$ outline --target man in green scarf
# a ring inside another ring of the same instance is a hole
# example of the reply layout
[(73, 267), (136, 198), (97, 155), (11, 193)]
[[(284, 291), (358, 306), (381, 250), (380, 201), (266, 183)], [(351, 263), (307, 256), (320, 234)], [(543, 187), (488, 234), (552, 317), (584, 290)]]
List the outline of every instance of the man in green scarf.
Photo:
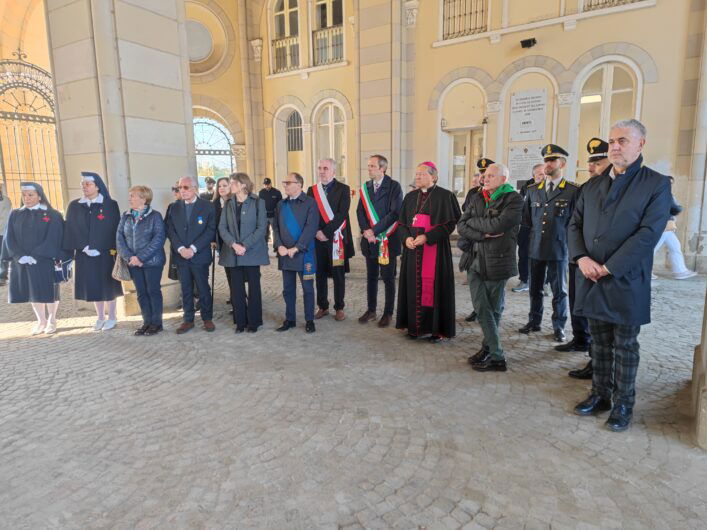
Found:
[(461, 244), (470, 250), (465, 251), (460, 261), (460, 269), (467, 272), (473, 304), (478, 314), (478, 320), (484, 335), (481, 349), (468, 359), (473, 369), (479, 371), (507, 371), (506, 361), (499, 334), (499, 325), (504, 306), (504, 290), (508, 279), (518, 274), (516, 251), (517, 239), (522, 215), (523, 199), (508, 182), (509, 170), (504, 164), (494, 163), (486, 170), (483, 191), (472, 198), (458, 225), (458, 231), (461, 238), (467, 240)]

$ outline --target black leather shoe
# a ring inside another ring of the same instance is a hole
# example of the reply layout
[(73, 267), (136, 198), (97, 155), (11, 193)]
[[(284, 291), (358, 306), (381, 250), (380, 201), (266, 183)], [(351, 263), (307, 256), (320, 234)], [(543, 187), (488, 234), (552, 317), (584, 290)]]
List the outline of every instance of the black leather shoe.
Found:
[(482, 363), (486, 361), (490, 357), (490, 353), (482, 348), (475, 354), (471, 356), (467, 359), (469, 364), (474, 365)]
[(565, 342), (566, 338), (565, 332), (561, 329), (558, 329), (554, 331), (554, 342)]
[(246, 330), (245, 329), (244, 327), (236, 327), (235, 329), (235, 333), (238, 334), (242, 333)]
[(632, 408), (624, 404), (616, 404), (613, 408), (609, 417), (606, 423), (608, 429), (615, 432), (621, 432), (626, 430), (629, 428), (632, 417)]
[(160, 325), (150, 325), (144, 333), (145, 336), (150, 336), (155, 335), (162, 331), (164, 326)]
[(569, 371), (568, 374), (571, 377), (576, 379), (591, 380), (593, 375), (592, 361), (590, 360), (584, 368)]
[(148, 324), (144, 324), (144, 325), (134, 331), (134, 336), (140, 336), (144, 335), (147, 330), (148, 330), (149, 326)]
[(282, 326), (276, 329), (276, 331), (281, 332), (283, 332), (295, 327), (296, 323), (294, 321), (284, 320)]
[(255, 327), (248, 326), (247, 328), (247, 332), (251, 333), (255, 333), (259, 330), (257, 329), (259, 328)]
[(314, 321), (307, 321), (306, 324), (305, 329), (306, 333), (314, 333), (316, 330), (315, 326)]
[(445, 339), (441, 336), (437, 335), (432, 335), (427, 338), (427, 339), (430, 343), (435, 344), (442, 342)]
[(529, 322), (523, 327), (518, 330), (519, 333), (528, 334), (531, 332), (537, 332), (541, 329), (539, 325), (536, 325)]
[(476, 321), (477, 317), (477, 315), (476, 311), (472, 311), (465, 319), (466, 322), (472, 322)]
[(560, 345), (554, 347), (555, 350), (559, 352), (587, 352), (589, 349), (589, 345), (585, 343), (579, 343), (574, 339), (567, 343)]
[(587, 416), (610, 410), (612, 406), (611, 401), (602, 397), (592, 392), (586, 399), (575, 406), (574, 413), (581, 416)]
[(499, 360), (495, 360), (489, 355), (484, 361), (477, 364), (473, 364), (472, 367), (473, 370), (482, 372), (493, 371), (503, 372), (507, 371), (507, 367), (505, 359)]

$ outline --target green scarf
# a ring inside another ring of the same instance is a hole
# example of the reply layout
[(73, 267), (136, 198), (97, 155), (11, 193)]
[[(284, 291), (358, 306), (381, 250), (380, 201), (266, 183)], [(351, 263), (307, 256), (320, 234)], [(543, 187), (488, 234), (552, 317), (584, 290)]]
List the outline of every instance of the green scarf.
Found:
[(514, 187), (510, 183), (505, 183), (498, 187), (492, 194), (488, 194), (487, 190), (483, 189), (482, 191), (485, 201), (485, 205), (488, 209), (489, 202), (495, 200), (503, 195), (515, 191)]

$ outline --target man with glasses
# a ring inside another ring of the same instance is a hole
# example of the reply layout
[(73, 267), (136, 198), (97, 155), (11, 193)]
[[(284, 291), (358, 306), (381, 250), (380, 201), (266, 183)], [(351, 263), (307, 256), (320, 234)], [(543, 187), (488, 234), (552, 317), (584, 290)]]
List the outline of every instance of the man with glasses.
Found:
[(317, 268), (314, 239), (319, 225), (319, 215), (317, 206), (314, 200), (302, 192), (304, 181), (299, 173), (290, 173), (282, 182), (287, 197), (278, 203), (275, 209), (273, 228), (273, 235), (278, 256), (278, 268), (283, 274), (283, 295), (286, 305), (286, 315), (282, 326), (276, 330), (282, 333), (296, 326), (296, 282), (299, 275), (303, 293), (305, 319), (306, 323), (305, 329), (307, 333), (315, 333), (314, 314), (314, 280)]
[(181, 198), (172, 205), (166, 223), (167, 235), (175, 252), (174, 256), (181, 287), (183, 311), (183, 321), (177, 330), (177, 334), (183, 334), (193, 329), (195, 312), (193, 282), (195, 282), (199, 292), (200, 310), (204, 329), (209, 332), (214, 331), (212, 295), (209, 284), (209, 267), (212, 261), (211, 244), (215, 237), (216, 223), (213, 203), (199, 197), (196, 178), (191, 177), (182, 177), (178, 185)]

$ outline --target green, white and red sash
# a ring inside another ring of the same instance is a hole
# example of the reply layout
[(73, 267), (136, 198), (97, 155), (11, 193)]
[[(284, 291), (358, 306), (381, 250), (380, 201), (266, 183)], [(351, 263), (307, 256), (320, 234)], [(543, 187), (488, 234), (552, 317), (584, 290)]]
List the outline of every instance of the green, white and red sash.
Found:
[[(398, 222), (396, 221), (387, 229), (376, 237), (378, 244), (378, 262), (382, 265), (389, 265), (389, 237), (398, 228)], [(360, 197), (364, 207), (371, 229), (378, 223), (380, 219), (374, 207), (373, 202), (370, 197), (368, 191), (367, 186), (364, 184), (360, 190)]]
[[(340, 266), (344, 265), (345, 255), (345, 247), (343, 233), (346, 226), (345, 218), (340, 227), (334, 233), (332, 244), (332, 266)], [(330, 223), (334, 218), (334, 214), (327, 197), (327, 196), (320, 181), (313, 189), (314, 197), (317, 203), (320, 214), (326, 223)]]

